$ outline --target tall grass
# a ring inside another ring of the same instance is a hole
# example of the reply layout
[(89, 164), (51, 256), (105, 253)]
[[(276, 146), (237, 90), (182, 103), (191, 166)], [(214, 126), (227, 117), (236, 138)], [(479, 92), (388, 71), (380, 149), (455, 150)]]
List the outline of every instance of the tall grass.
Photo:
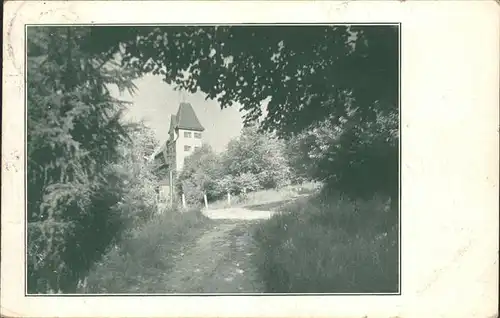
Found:
[(170, 210), (156, 216), (142, 226), (131, 230), (125, 234), (120, 243), (110, 248), (100, 261), (92, 268), (86, 280), (79, 288), (78, 293), (160, 293), (168, 289), (163, 284), (162, 278), (168, 273), (175, 263), (176, 258), (184, 248), (193, 243), (199, 235), (201, 235), (209, 221), (199, 210), (192, 210), (184, 212)]
[(255, 236), (259, 249), (254, 259), (260, 274), (265, 283), (267, 292), (284, 292), (305, 293), (318, 292), (343, 293), (398, 292), (398, 232), (397, 211), (391, 210), (388, 201), (377, 197), (367, 201), (354, 201), (339, 195), (322, 193), (309, 199), (299, 200), (284, 208), (284, 212), (275, 216), (256, 229)]

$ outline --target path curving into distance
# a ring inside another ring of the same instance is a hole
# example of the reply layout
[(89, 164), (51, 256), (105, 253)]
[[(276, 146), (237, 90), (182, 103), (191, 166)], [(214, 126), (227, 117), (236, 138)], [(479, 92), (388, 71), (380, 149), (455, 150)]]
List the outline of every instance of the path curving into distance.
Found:
[(243, 208), (229, 208), (202, 211), (204, 215), (213, 220), (213, 225), (198, 239), (194, 245), (176, 257), (177, 260), (173, 269), (168, 273), (165, 283), (168, 293), (264, 293), (264, 287), (257, 274), (252, 261), (252, 257), (257, 248), (252, 236), (253, 228), (261, 221), (269, 218), (276, 212), (251, 210)]

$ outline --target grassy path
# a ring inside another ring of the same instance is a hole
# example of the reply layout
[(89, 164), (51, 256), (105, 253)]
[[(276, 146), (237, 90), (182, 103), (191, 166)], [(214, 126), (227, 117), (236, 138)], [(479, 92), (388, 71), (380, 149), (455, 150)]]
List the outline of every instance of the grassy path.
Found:
[(240, 208), (203, 211), (204, 220), (200, 220), (199, 214), (189, 212), (159, 218), (147, 224), (144, 228), (138, 229), (134, 235), (123, 241), (119, 247), (110, 250), (94, 268), (83, 286), (79, 288), (78, 293), (173, 293), (177, 294), (198, 293), (259, 293), (264, 292), (263, 284), (256, 272), (252, 257), (256, 250), (256, 245), (253, 238), (254, 227), (273, 213), (268, 211), (257, 211)]
[(202, 235), (192, 247), (179, 255), (173, 268), (163, 282), (165, 284), (167, 293), (212, 293), (263, 292), (263, 287), (251, 263), (251, 257), (255, 247), (251, 234), (252, 226), (259, 221), (243, 220), (215, 220), (213, 226)]
[(258, 252), (253, 236), (256, 225), (271, 217), (283, 205), (291, 199), (291, 195), (286, 192), (287, 196), (275, 196), (272, 201), (269, 194), (265, 200), (253, 200), (245, 205), (218, 209), (212, 205), (210, 210), (201, 211), (203, 215), (196, 211), (168, 213), (159, 215), (139, 228), (133, 230), (118, 244), (109, 250), (93, 268), (78, 288), (76, 292), (96, 294), (109, 293), (115, 294), (128, 293), (174, 293), (178, 294), (197, 293), (264, 293), (264, 285), (256, 271), (254, 254)]

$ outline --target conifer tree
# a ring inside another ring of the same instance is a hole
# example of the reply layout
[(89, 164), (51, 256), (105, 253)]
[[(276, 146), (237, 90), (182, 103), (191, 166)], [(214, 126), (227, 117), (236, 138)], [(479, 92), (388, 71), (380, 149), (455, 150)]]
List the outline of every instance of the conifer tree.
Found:
[(114, 62), (115, 51), (108, 50), (99, 54), (87, 52), (89, 27), (29, 27), (27, 31), (27, 175), (28, 265), (28, 291), (34, 293), (74, 291), (76, 282), (99, 256), (113, 239), (120, 227), (119, 214), (112, 208), (120, 199), (120, 183), (109, 168), (110, 163), (116, 162), (120, 156), (117, 150), (118, 144), (127, 138), (127, 127), (120, 121), (124, 103), (112, 97), (107, 85), (117, 85), (121, 90), (133, 88), (133, 73), (126, 72)]

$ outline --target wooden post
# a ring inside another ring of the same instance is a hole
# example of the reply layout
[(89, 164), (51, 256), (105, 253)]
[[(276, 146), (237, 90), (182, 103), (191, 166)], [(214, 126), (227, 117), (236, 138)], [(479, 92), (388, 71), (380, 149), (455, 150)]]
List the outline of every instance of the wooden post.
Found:
[(245, 203), (247, 199), (247, 189), (245, 186), (243, 189), (243, 193), (242, 198)]
[(183, 208), (186, 208), (186, 204), (185, 195), (186, 194), (182, 193), (182, 202)]
[(207, 197), (206, 193), (204, 193), (204, 197), (205, 209), (208, 209), (208, 204)]
[(173, 204), (173, 187), (174, 189), (173, 180), (173, 172), (171, 169), (169, 172), (169, 183), (170, 187), (169, 192), (170, 205), (172, 208)]

